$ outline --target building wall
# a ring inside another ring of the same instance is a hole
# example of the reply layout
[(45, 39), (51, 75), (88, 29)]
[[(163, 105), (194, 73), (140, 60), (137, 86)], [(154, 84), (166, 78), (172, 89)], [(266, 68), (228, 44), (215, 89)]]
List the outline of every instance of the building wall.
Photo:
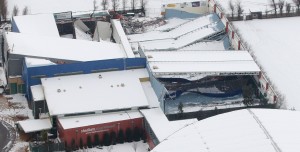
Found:
[(126, 135), (126, 129), (128, 128), (132, 129), (132, 133), (135, 127), (137, 127), (141, 129), (143, 128), (143, 118), (135, 118), (137, 119), (132, 119), (128, 120), (120, 121), (95, 125), (83, 127), (68, 129), (63, 129), (59, 121), (58, 122), (58, 130), (60, 139), (66, 142), (69, 148), (72, 144), (72, 140), (75, 140), (75, 145), (80, 147), (79, 143), (81, 138), (83, 142), (84, 147), (85, 146), (87, 145), (87, 139), (88, 135), (90, 135), (92, 140), (92, 144), (94, 141), (94, 135), (98, 133), (100, 140), (101, 143), (103, 140), (103, 136), (105, 132), (110, 133), (113, 131), (118, 135), (118, 131), (122, 129), (124, 133), (124, 138)]

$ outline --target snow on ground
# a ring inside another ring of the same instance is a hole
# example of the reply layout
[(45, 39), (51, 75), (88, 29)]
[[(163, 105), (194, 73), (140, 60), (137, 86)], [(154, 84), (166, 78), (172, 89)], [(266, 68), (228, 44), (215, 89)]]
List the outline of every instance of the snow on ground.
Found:
[(287, 152), (296, 152), (300, 151), (300, 146), (298, 142), (300, 139), (300, 129), (299, 131), (300, 123), (299, 119), (300, 117), (300, 112), (296, 111), (265, 109), (247, 109), (243, 110), (240, 110), (219, 115), (199, 121), (184, 128), (172, 135), (168, 137), (168, 139), (161, 143), (152, 150), (152, 152), (192, 152), (196, 150), (203, 152), (274, 152), (278, 151)]
[(75, 152), (87, 152), (85, 151), (92, 152), (148, 152), (148, 149), (149, 147), (147, 143), (143, 143), (143, 141), (138, 141), (140, 142), (136, 142), (120, 144), (108, 146), (99, 147), (84, 149), (78, 150)]
[(239, 29), (240, 34), (244, 39), (250, 46), (259, 63), (267, 74), (270, 79), (275, 85), (276, 87), (285, 97), (287, 108), (295, 108), (296, 110), (300, 110), (300, 98), (299, 94), (300, 86), (300, 80), (298, 79), (299, 71), (300, 59), (299, 61), (300, 56), (299, 47), (300, 49), (299, 37), (295, 34), (300, 32), (300, 17), (292, 17), (288, 18), (273, 19), (261, 20), (243, 21), (237, 22), (233, 22), (234, 26)]
[[(266, 9), (267, 10), (273, 10), (273, 9), (270, 5), (270, 0), (240, 0), (242, 7), (244, 11), (244, 13), (249, 14), (247, 13), (254, 12), (263, 12), (264, 15)], [(231, 14), (231, 11), (229, 7), (229, 1), (231, 0), (215, 0), (224, 10), (227, 14)], [(285, 0), (286, 3), (291, 3), (293, 7), (294, 5), (293, 0)], [(232, 0), (232, 1), (235, 6), (236, 1), (237, 0)], [(279, 8), (278, 11), (279, 13)], [(275, 2), (277, 2), (276, 0)], [(284, 8), (285, 10), (285, 7)]]
[(18, 115), (26, 117), (33, 118), (32, 113), (32, 112), (29, 108), (27, 102), (27, 100), (23, 94), (16, 94), (14, 95), (5, 95), (6, 99), (7, 97), (7, 103), (2, 97), (1, 102), (4, 104), (1, 104), (0, 111), (0, 116), (3, 117), (8, 117), (12, 118)]
[(26, 150), (29, 145), (29, 143), (27, 142), (22, 141), (18, 140), (17, 140), (15, 144), (10, 151), (11, 152), (17, 152), (26, 151)]

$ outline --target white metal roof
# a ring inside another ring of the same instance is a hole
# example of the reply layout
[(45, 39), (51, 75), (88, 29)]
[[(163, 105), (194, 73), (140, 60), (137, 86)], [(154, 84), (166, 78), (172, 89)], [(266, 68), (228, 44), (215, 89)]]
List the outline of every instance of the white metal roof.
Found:
[(123, 111), (110, 113), (106, 113), (90, 115), (77, 116), (69, 117), (64, 117), (58, 118), (59, 121), (63, 129), (68, 129), (82, 127), (94, 125), (107, 123), (125, 120), (136, 119), (136, 118), (140, 118), (144, 117), (140, 114), (140, 112), (136, 110), (137, 111)]
[(36, 15), (30, 15), (14, 16), (13, 18), (18, 28), (20, 33), (36, 35), (43, 36), (48, 36), (59, 37), (59, 33), (57, 27), (53, 14), (38, 14)]
[(148, 109), (140, 110), (143, 115), (146, 119), (152, 130), (159, 141), (160, 142), (161, 142), (177, 131), (186, 126), (197, 121), (197, 119), (192, 119), (176, 121), (169, 121), (163, 112), (160, 108), (155, 108), (151, 109)]
[(37, 85), (29, 87), (31, 88), (32, 97), (33, 101), (40, 101), (45, 100), (44, 92), (43, 90), (43, 86), (41, 85)]
[(52, 78), (43, 78), (41, 79), (50, 115), (58, 115), (79, 113), (88, 112), (111, 110), (123, 109), (127, 108), (148, 107), (149, 105), (149, 99), (154, 99), (148, 97), (148, 93), (144, 93), (149, 90), (144, 90), (141, 81), (140, 83), (140, 78), (147, 78), (149, 77), (148, 73), (146, 69), (136, 69), (134, 70), (118, 71), (87, 74), (67, 76), (56, 77)]
[(269, 109), (253, 109), (249, 110), (241, 110), (223, 114), (200, 121), (190, 125), (170, 136), (163, 142), (162, 142), (151, 151), (154, 152), (183, 152), (181, 151), (190, 152), (196, 151), (207, 152), (255, 152), (275, 152), (279, 151), (286, 152), (296, 152), (300, 151), (300, 146), (298, 142), (300, 139), (300, 112), (296, 111), (279, 110)]
[(149, 62), (156, 62), (154, 61), (162, 62), (166, 61), (173, 62), (220, 62), (243, 61), (253, 61), (253, 59), (250, 54), (246, 51), (145, 51), (145, 54)]
[(25, 133), (38, 132), (36, 131), (48, 130), (52, 128), (52, 125), (50, 119), (30, 119), (21, 121), (18, 122), (20, 126), (21, 126)]
[(61, 38), (52, 37), (38, 36), (27, 34), (16, 33), (12, 32), (9, 32), (5, 34), (8, 44), (8, 48), (10, 49), (10, 53), (15, 54), (40, 57), (70, 60), (77, 61), (88, 61), (109, 59), (122, 58), (126, 57), (126, 55), (123, 48), (118, 44), (103, 41), (99, 42), (80, 40)]
[(145, 54), (149, 62), (149, 66), (151, 70), (156, 77), (178, 77), (182, 78), (193, 77), (199, 75), (229, 75), (234, 74), (243, 75), (255, 75), (259, 73), (260, 69), (255, 62), (251, 56), (247, 51), (146, 51)]

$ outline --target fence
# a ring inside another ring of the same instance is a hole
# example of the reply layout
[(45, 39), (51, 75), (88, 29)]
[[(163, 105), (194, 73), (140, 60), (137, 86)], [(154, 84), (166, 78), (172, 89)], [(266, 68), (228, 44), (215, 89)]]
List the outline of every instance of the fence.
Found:
[(65, 146), (64, 142), (58, 143), (44, 143), (30, 142), (29, 145), (30, 151), (33, 152), (46, 152), (61, 151), (65, 151)]
[[(219, 7), (215, 1), (216, 0), (209, 0), (209, 11), (217, 14), (223, 23), (225, 26), (226, 24), (226, 32), (228, 33), (230, 42), (231, 42), (232, 48), (234, 48), (236, 50), (245, 50), (249, 51), (248, 47), (244, 44), (242, 39), (238, 34), (236, 31), (236, 30), (227, 17), (223, 10)], [(262, 91), (262, 94), (267, 94), (268, 99), (273, 99), (272, 103), (276, 103), (278, 101), (276, 101), (278, 96), (274, 89), (271, 85), (269, 85), (270, 83), (266, 76), (261, 72), (258, 80), (259, 82), (264, 81), (266, 82), (268, 87), (267, 86), (264, 90), (262, 89), (259, 90)], [(253, 56), (253, 54), (251, 54), (254, 59), (256, 62), (257, 63), (256, 59)], [(270, 103), (270, 100), (269, 101)]]

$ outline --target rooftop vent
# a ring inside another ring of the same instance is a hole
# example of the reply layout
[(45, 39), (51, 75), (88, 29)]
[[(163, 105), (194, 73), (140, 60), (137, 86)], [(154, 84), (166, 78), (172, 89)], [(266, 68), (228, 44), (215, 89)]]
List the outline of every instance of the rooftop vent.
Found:
[(57, 89), (57, 92), (60, 93), (62, 91), (59, 89)]

